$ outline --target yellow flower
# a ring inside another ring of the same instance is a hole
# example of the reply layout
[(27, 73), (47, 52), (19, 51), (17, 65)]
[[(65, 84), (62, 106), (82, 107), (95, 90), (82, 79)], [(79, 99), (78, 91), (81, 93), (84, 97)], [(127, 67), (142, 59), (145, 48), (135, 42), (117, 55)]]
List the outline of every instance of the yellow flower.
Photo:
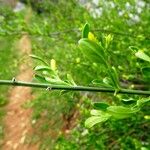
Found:
[(93, 33), (89, 32), (88, 35), (88, 39), (97, 43), (98, 43), (98, 41), (96, 37), (95, 37)]
[(149, 121), (150, 117), (149, 115), (145, 115), (144, 117), (147, 121), (148, 119)]
[(107, 49), (113, 39), (113, 37), (110, 33), (109, 35), (106, 35), (105, 37), (106, 43), (105, 41), (105, 46)]
[(56, 65), (56, 61), (53, 59), (52, 58), (50, 64), (51, 62), (51, 69), (55, 71), (57, 69)]

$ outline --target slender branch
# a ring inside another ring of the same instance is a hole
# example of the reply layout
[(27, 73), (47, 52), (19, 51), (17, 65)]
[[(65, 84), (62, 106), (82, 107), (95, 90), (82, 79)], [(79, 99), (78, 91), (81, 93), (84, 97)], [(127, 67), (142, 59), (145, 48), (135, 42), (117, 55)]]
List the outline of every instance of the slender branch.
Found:
[[(81, 91), (98, 92), (103, 92), (114, 93), (115, 91), (115, 89), (111, 88), (98, 87), (94, 87), (80, 86), (73, 86), (57, 85), (45, 84), (41, 83), (25, 82), (13, 80), (0, 80), (0, 85), (17, 86), (24, 86), (29, 87), (42, 88), (47, 89), (48, 87), (48, 90), (59, 90), (76, 91)], [(117, 93), (124, 94), (128, 94), (145, 95), (150, 96), (150, 91), (135, 90), (125, 89), (120, 89)]]

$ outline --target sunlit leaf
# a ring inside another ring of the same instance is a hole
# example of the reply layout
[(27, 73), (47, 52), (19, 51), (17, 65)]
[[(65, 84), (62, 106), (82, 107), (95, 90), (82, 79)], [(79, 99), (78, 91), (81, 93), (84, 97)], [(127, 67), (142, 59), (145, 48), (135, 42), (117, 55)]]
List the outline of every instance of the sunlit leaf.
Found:
[(139, 52), (135, 53), (135, 56), (143, 60), (150, 62), (150, 57), (142, 51), (137, 51)]
[(108, 87), (113, 87), (113, 83), (111, 79), (109, 77), (105, 77), (103, 80), (103, 82), (104, 84), (110, 86)]
[(101, 123), (107, 121), (110, 117), (110, 115), (108, 114), (106, 114), (102, 116), (93, 116), (89, 118), (85, 121), (85, 127), (90, 128), (99, 123)]
[(90, 111), (90, 114), (95, 116), (99, 116), (103, 114), (103, 112), (99, 110), (94, 109)]
[(129, 99), (122, 99), (122, 101), (124, 104), (129, 105), (136, 103), (136, 100), (131, 98)]
[(118, 119), (122, 119), (128, 117), (129, 117), (133, 114), (139, 111), (140, 109), (138, 107), (134, 108), (129, 108), (122, 106), (109, 106), (107, 109), (107, 110), (112, 116), (113, 117)]

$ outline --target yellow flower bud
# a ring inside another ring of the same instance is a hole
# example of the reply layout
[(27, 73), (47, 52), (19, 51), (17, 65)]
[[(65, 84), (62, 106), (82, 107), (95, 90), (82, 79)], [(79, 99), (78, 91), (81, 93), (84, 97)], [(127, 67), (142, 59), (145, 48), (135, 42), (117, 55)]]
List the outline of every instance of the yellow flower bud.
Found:
[(88, 35), (88, 39), (97, 43), (98, 41), (96, 37), (95, 37), (93, 33), (89, 32)]
[(105, 46), (107, 49), (113, 39), (113, 37), (110, 33), (109, 35), (105, 36), (106, 44), (105, 42)]
[(145, 115), (144, 117), (147, 121), (148, 119), (149, 121), (150, 117), (149, 115)]
[(55, 71), (57, 69), (56, 65), (56, 61), (53, 59), (52, 58), (50, 64), (51, 62), (51, 69)]

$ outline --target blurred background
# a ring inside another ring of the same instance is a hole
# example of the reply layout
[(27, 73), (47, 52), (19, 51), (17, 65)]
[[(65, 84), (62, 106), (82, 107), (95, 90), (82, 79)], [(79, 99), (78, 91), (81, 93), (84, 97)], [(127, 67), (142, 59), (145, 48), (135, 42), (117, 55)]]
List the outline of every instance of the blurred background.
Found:
[[(116, 67), (119, 74), (120, 82), (127, 87), (136, 89), (149, 90), (148, 86), (150, 83), (150, 73), (143, 75), (140, 68), (147, 65), (144, 61), (138, 60), (134, 55), (131, 46), (136, 50), (140, 49), (150, 55), (150, 1), (148, 0), (51, 0), (0, 0), (0, 79), (10, 80), (14, 77), (23, 81), (32, 81), (37, 82), (34, 78), (34, 74), (33, 67), (39, 63), (31, 59), (28, 55), (33, 54), (39, 56), (49, 63), (51, 59), (55, 59), (59, 74), (62, 78), (66, 78), (67, 73), (71, 74), (73, 78), (78, 85), (84, 85), (91, 86), (94, 79), (102, 80), (106, 75), (105, 68), (90, 62), (83, 56), (78, 47), (78, 41), (81, 37), (81, 29), (86, 22), (90, 23), (91, 30), (101, 41), (104, 36), (109, 34), (113, 35), (113, 41), (110, 47), (110, 56), (112, 65)], [(119, 95), (113, 98), (113, 94), (80, 92), (61, 94), (58, 92), (49, 92), (43, 89), (37, 89), (23, 88), (23, 89), (4, 86), (0, 86), (0, 144), (2, 149), (7, 150), (15, 149), (22, 150), (20, 149), (59, 150), (150, 150), (150, 121), (146, 116), (150, 115), (149, 109), (150, 105), (146, 105), (137, 115), (127, 119), (114, 121), (110, 121), (97, 125), (91, 129), (85, 128), (84, 123), (86, 119), (90, 116), (90, 110), (92, 107), (92, 102), (103, 101), (112, 104), (122, 98), (137, 98), (140, 96), (123, 95)], [(23, 127), (17, 126), (21, 123)], [(19, 116), (19, 112), (24, 112)], [(24, 115), (25, 120), (21, 119)], [(14, 124), (13, 129), (10, 126)], [(25, 129), (29, 130), (24, 133)]]

